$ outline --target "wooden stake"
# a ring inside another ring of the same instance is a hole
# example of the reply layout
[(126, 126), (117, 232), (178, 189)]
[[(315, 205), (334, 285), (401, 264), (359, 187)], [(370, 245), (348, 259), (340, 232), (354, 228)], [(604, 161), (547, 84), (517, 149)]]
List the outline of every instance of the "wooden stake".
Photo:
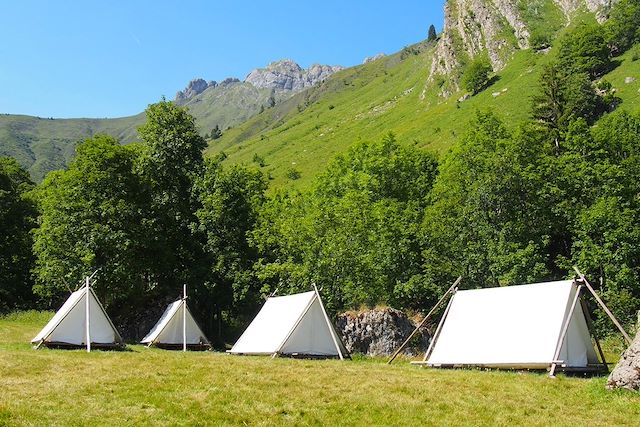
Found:
[(575, 295), (570, 309), (567, 317), (564, 323), (554, 356), (549, 375), (551, 378), (555, 377), (555, 372), (564, 340), (566, 336), (575, 308), (579, 299), (580, 295), (583, 285), (579, 285)]
[(453, 298), (450, 298), (446, 308), (435, 332), (435, 333), (432, 337), (430, 344), (427, 350), (423, 359), (423, 362), (426, 362), (431, 353), (432, 352), (436, 342), (449, 311), (453, 301)]
[(187, 348), (186, 326), (186, 313), (187, 309), (186, 302), (187, 297), (186, 284), (184, 284), (183, 287), (183, 340), (183, 352), (186, 352)]
[(578, 269), (578, 268), (574, 266), (574, 269), (587, 288), (594, 297), (597, 302), (609, 317), (622, 334), (626, 341), (629, 346), (632, 341), (630, 337), (616, 318), (597, 294), (585, 277)]
[(428, 321), (438, 308), (445, 298), (457, 288), (462, 279), (462, 276), (459, 276), (453, 284), (445, 293), (429, 312), (418, 326), (414, 330), (409, 336), (394, 353), (386, 364), (391, 364), (398, 355), (406, 346), (415, 335), (424, 325)]
[(86, 308), (85, 312), (86, 320), (85, 325), (86, 323), (86, 334), (85, 338), (86, 342), (86, 351), (89, 352), (91, 351), (90, 323), (90, 278), (91, 277), (87, 276), (85, 285), (86, 289)]

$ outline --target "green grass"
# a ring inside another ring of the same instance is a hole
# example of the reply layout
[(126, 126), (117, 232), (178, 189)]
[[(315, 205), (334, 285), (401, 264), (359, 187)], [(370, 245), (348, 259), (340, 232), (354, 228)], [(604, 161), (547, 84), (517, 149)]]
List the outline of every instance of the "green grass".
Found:
[(233, 356), (221, 353), (181, 353), (131, 346), (128, 352), (93, 352), (54, 350), (32, 350), (28, 343), (53, 313), (26, 312), (0, 318), (0, 425), (292, 425), (635, 425), (640, 414), (640, 395), (626, 391), (606, 392), (603, 378), (584, 379), (560, 376), (553, 381), (542, 374), (486, 371), (420, 369), (402, 361), (389, 366), (376, 359), (359, 358), (353, 361), (317, 361)]

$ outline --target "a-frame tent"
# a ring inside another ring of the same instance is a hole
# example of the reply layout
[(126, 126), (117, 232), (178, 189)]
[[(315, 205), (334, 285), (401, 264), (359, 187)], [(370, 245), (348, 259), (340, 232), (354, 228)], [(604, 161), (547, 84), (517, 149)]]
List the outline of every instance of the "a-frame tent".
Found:
[(262, 355), (278, 355), (312, 357), (337, 357), (343, 360), (348, 354), (326, 313), (317, 289), (313, 291), (285, 296), (272, 297), (268, 298), (263, 307), (229, 352), (233, 354)]
[(581, 298), (581, 291), (587, 284), (586, 279), (581, 279), (492, 288), (459, 291), (455, 288), (422, 362), (416, 363), (434, 367), (477, 367), (519, 369), (549, 369), (552, 376), (556, 369), (580, 371), (602, 371), (608, 369), (598, 341), (594, 338), (600, 357), (596, 354), (591, 337), (591, 320), (586, 306)]
[(167, 349), (178, 349), (203, 350), (211, 348), (209, 341), (193, 317), (186, 303), (186, 298), (182, 298), (170, 304), (169, 304), (160, 319), (146, 336), (142, 339), (141, 343), (150, 346), (155, 346)]
[(87, 283), (80, 289), (72, 293), (55, 315), (31, 342), (38, 347), (43, 346), (59, 348), (65, 348), (86, 347), (89, 352), (91, 347), (100, 348), (113, 348), (124, 347), (124, 342), (89, 284), (87, 278)]

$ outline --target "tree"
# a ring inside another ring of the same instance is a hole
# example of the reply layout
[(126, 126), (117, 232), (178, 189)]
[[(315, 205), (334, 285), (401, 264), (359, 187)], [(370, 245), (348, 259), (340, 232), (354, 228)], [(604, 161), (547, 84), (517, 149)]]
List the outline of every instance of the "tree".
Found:
[(610, 50), (605, 35), (601, 26), (597, 24), (582, 24), (572, 31), (566, 34), (560, 41), (559, 55), (559, 65), (567, 74), (578, 73), (587, 73), (590, 79), (594, 79), (602, 75), (609, 70), (611, 66), (610, 57)]
[(222, 136), (222, 132), (217, 124), (212, 130), (210, 136), (211, 139), (214, 140), (218, 139)]
[(261, 259), (256, 265), (256, 273), (269, 290), (277, 287), (282, 291), (306, 290), (312, 281), (322, 287), (329, 309), (334, 310), (386, 302), (400, 308), (407, 307), (416, 308), (433, 298), (434, 292), (424, 287), (421, 278), (420, 248), (417, 239), (417, 227), (436, 173), (437, 163), (433, 156), (418, 149), (405, 147), (397, 143), (392, 133), (378, 142), (356, 144), (347, 154), (338, 156), (316, 181), (311, 193), (278, 195), (264, 205), (252, 239), (261, 254)]
[(0, 157), (0, 313), (17, 308), (26, 308), (33, 304), (32, 283), (30, 272), (34, 261), (31, 250), (32, 240), (30, 232), (36, 225), (37, 210), (35, 205), (28, 195), (33, 186), (28, 174), (14, 159), (6, 157)]
[(204, 166), (203, 151), (207, 143), (199, 134), (195, 125), (195, 120), (184, 107), (180, 107), (171, 102), (163, 101), (150, 105), (146, 111), (147, 122), (138, 129), (144, 148), (140, 163), (141, 172), (149, 184), (151, 201), (149, 222), (150, 234), (154, 239), (150, 250), (154, 264), (151, 269), (154, 275), (150, 279), (156, 286), (159, 292), (166, 292), (181, 288), (184, 282), (192, 287), (201, 285), (206, 268), (203, 264), (204, 256), (202, 252), (203, 237), (193, 231), (197, 229), (197, 220), (195, 213), (200, 207), (200, 202), (192, 191), (194, 183), (202, 174)]
[(431, 42), (436, 40), (437, 39), (437, 35), (436, 30), (434, 25), (433, 24), (429, 26), (428, 33), (427, 41)]
[(559, 147), (559, 140), (572, 121), (581, 118), (585, 120), (590, 124), (594, 122), (604, 109), (603, 101), (596, 93), (587, 74), (583, 73), (567, 73), (566, 69), (559, 63), (550, 63), (544, 67), (539, 80), (539, 91), (532, 99), (532, 118), (542, 124), (549, 132), (551, 139), (555, 141), (557, 147)]
[(627, 50), (635, 43), (640, 42), (640, 1), (636, 0), (620, 0), (613, 5), (609, 19), (605, 25), (608, 41), (614, 54), (620, 54)]
[(476, 58), (467, 68), (464, 73), (462, 80), (462, 84), (465, 89), (475, 95), (483, 90), (489, 84), (489, 75), (492, 71), (492, 67), (485, 58)]
[(548, 273), (544, 259), (545, 236), (549, 234), (544, 208), (538, 202), (537, 191), (543, 181), (537, 169), (543, 149), (527, 129), (513, 136), (495, 115), (488, 113), (478, 113), (460, 142), (442, 161), (439, 174), (431, 194), (432, 204), (426, 208), (422, 226), (422, 240), (425, 275), (434, 285), (450, 282), (461, 274), (476, 286), (494, 286), (526, 282), (531, 279), (545, 277)]
[[(259, 301), (259, 287), (253, 273), (253, 265), (257, 258), (257, 251), (249, 244), (248, 235), (254, 228), (257, 221), (258, 212), (265, 199), (266, 184), (262, 173), (240, 166), (222, 167), (217, 160), (207, 160), (203, 177), (197, 181), (195, 187), (201, 206), (196, 213), (198, 220), (198, 231), (205, 236), (204, 249), (206, 253), (208, 268), (205, 287), (207, 295), (200, 299), (203, 312), (215, 313), (217, 322), (221, 325), (223, 316), (228, 319), (250, 312), (256, 307)], [(220, 328), (218, 328), (218, 341), (223, 343)]]
[(144, 294), (149, 290), (148, 273), (148, 233), (146, 217), (148, 201), (145, 183), (135, 171), (140, 149), (136, 145), (122, 146), (110, 136), (96, 136), (79, 145), (74, 159), (67, 170), (50, 172), (35, 193), (41, 212), (40, 227), (34, 231), (34, 252), (37, 258), (34, 272), (36, 279), (35, 291), (55, 308), (68, 294), (69, 288), (74, 289), (83, 277), (99, 269), (98, 279), (95, 289), (103, 303), (109, 308), (115, 322), (120, 323), (134, 317), (137, 310), (144, 305)]

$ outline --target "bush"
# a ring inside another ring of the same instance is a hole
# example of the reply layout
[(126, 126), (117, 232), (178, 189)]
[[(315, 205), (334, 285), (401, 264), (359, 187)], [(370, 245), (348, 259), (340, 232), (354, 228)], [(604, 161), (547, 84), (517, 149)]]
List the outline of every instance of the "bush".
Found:
[(291, 180), (296, 180), (300, 178), (301, 177), (301, 173), (299, 171), (294, 168), (289, 168), (286, 173), (287, 178)]
[(463, 87), (474, 95), (486, 88), (489, 82), (489, 76), (492, 71), (492, 68), (488, 61), (484, 58), (478, 58), (469, 65), (464, 74), (462, 80)]

